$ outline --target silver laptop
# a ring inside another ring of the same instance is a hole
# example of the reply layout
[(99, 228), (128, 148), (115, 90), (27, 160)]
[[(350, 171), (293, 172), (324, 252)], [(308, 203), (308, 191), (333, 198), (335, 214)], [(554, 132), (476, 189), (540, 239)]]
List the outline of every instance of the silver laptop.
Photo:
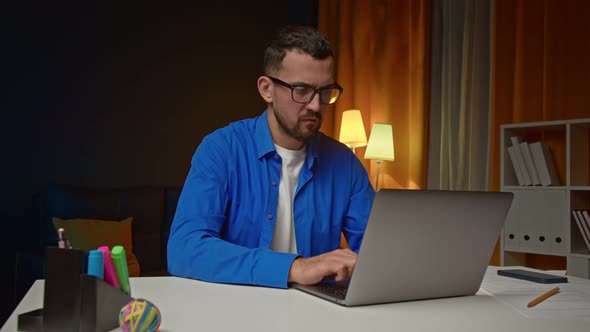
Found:
[(292, 287), (343, 305), (352, 306), (469, 295), (475, 294), (479, 289), (504, 222), (512, 202), (513, 194), (505, 192), (475, 192), (408, 190), (384, 190), (377, 191), (354, 271), (350, 280), (346, 282), (327, 281), (316, 285), (308, 286), (293, 283)]

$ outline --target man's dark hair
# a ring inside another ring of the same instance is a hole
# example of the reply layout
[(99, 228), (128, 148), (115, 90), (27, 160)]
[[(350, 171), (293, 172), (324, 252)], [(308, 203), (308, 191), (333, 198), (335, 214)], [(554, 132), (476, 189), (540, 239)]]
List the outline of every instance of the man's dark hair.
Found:
[(279, 30), (275, 37), (267, 46), (265, 50), (263, 68), (263, 72), (266, 76), (279, 70), (286, 52), (295, 49), (302, 51), (307, 54), (311, 55), (314, 59), (322, 60), (333, 56), (332, 48), (327, 38), (314, 28), (306, 26), (296, 25), (290, 25)]

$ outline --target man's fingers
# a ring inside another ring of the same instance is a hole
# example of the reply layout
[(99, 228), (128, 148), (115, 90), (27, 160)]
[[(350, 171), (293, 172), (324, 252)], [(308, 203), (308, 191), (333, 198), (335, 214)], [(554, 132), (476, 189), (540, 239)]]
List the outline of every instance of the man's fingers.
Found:
[(322, 260), (317, 263), (322, 265), (322, 267), (325, 268), (324, 277), (330, 277), (338, 281), (341, 281), (350, 278), (354, 269), (356, 262), (356, 254), (351, 251), (340, 250), (325, 254)]
[(357, 257), (356, 253), (348, 249), (341, 249), (310, 258), (299, 258), (294, 263), (289, 274), (289, 281), (296, 282), (302, 284), (314, 284), (328, 278), (340, 281), (350, 278), (354, 269)]
[(335, 280), (338, 281), (342, 281), (348, 279), (350, 279), (351, 273), (349, 273), (349, 270), (347, 266), (342, 266), (336, 273)]

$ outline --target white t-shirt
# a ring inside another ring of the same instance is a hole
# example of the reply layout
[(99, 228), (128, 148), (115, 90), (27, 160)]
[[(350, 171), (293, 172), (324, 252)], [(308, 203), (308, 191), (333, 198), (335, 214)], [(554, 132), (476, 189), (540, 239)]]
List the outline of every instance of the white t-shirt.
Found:
[(282, 159), (282, 163), (279, 187), (279, 192), (276, 219), (273, 235), (273, 239), (271, 243), (270, 249), (277, 252), (297, 253), (297, 247), (295, 237), (293, 210), (293, 202), (298, 183), (299, 174), (305, 160), (306, 154), (306, 147), (296, 151), (283, 148), (275, 144), (275, 148)]

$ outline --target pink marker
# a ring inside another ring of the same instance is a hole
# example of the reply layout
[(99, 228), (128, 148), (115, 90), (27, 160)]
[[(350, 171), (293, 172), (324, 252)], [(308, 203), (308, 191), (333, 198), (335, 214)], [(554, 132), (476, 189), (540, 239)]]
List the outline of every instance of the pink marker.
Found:
[(118, 289), (120, 289), (120, 285), (119, 283), (117, 274), (114, 266), (109, 247), (107, 246), (100, 246), (97, 250), (101, 251), (103, 255), (104, 267), (104, 280), (109, 284)]

